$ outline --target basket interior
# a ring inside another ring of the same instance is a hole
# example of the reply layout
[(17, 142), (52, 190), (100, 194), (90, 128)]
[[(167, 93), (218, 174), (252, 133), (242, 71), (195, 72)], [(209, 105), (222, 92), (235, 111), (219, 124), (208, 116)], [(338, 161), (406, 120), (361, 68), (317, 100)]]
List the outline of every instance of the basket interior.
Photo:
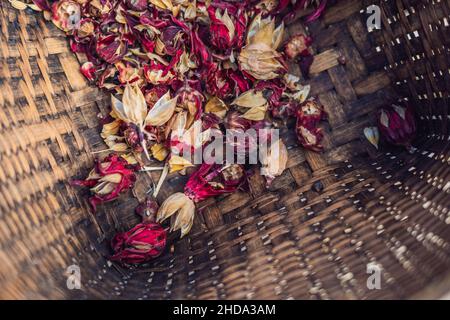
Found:
[[(332, 1), (323, 18), (309, 25), (307, 31), (314, 39), (315, 60), (309, 82), (329, 114), (325, 128), (324, 153), (312, 153), (299, 147), (291, 130), (282, 133), (289, 150), (289, 169), (266, 190), (264, 178), (256, 174), (251, 178), (250, 191), (207, 200), (200, 204), (193, 229), (187, 238), (172, 241), (165, 254), (154, 262), (135, 269), (124, 269), (108, 262), (110, 238), (117, 232), (127, 230), (139, 221), (134, 209), (158, 174), (140, 174), (134, 192), (102, 206), (96, 216), (90, 212), (85, 193), (68, 185), (69, 178), (85, 176), (93, 162), (92, 151), (105, 149), (99, 133), (97, 115), (108, 113), (109, 96), (88, 84), (78, 70), (85, 57), (72, 54), (64, 35), (38, 13), (14, 10), (7, 2), (0, 2), (0, 135), (0, 282), (2, 298), (205, 299), (378, 299), (422, 297), (431, 291), (422, 291), (438, 280), (441, 286), (432, 286), (431, 296), (439, 293), (450, 265), (450, 174), (449, 135), (450, 51), (450, 6), (448, 1), (345, 1)], [(379, 152), (364, 139), (363, 128), (374, 125), (374, 113), (388, 100), (406, 97), (415, 108), (420, 132), (414, 146), (418, 148), (414, 154), (382, 144)], [(382, 266), (382, 290), (368, 290), (367, 285), (367, 266), (370, 262)], [(381, 7), (382, 29), (368, 32), (366, 7), (375, 3)], [(171, 175), (159, 196), (160, 201), (183, 187), (187, 176)], [(67, 286), (67, 268), (72, 265), (80, 266), (82, 289), (70, 290)], [(295, 23), (288, 27), (290, 35), (305, 30), (301, 24)], [(291, 69), (298, 72), (298, 66), (292, 64)]]

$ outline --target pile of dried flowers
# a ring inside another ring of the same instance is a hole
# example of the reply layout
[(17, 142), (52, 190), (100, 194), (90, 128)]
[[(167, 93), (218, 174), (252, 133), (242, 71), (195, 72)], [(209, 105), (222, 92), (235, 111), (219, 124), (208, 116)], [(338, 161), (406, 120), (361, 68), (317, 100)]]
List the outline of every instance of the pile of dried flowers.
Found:
[[(310, 22), (318, 18), (326, 7), (327, 0), (70, 0), (33, 0), (26, 2), (12, 0), (18, 9), (30, 8), (41, 11), (69, 36), (71, 51), (84, 54), (87, 60), (80, 69), (88, 80), (112, 93), (111, 113), (102, 120), (102, 137), (112, 153), (101, 161), (97, 160), (93, 169), (85, 180), (75, 180), (72, 184), (91, 187), (90, 202), (94, 211), (99, 203), (116, 199), (121, 192), (133, 187), (137, 172), (147, 169), (146, 164), (151, 158), (165, 163), (163, 173), (182, 171), (194, 164), (170, 152), (187, 146), (193, 150), (207, 146), (212, 130), (260, 129), (273, 127), (274, 119), (296, 118), (296, 133), (302, 146), (313, 151), (320, 151), (323, 134), (317, 124), (327, 116), (317, 99), (308, 98), (310, 88), (301, 84), (299, 77), (289, 74), (286, 61), (291, 59), (299, 64), (303, 76), (307, 77), (313, 58), (311, 50), (312, 38), (298, 33), (286, 41), (284, 37), (285, 23), (294, 20), (298, 12), (309, 10), (304, 22)], [(111, 259), (126, 264), (142, 263), (160, 255), (166, 245), (166, 230), (159, 224), (171, 217), (171, 231), (181, 230), (181, 237), (189, 232), (193, 223), (196, 203), (210, 197), (234, 192), (247, 183), (247, 173), (243, 165), (222, 163), (213, 165), (203, 164), (191, 175), (183, 193), (174, 193), (159, 207), (155, 200), (149, 200), (137, 209), (144, 221), (127, 232), (116, 235), (111, 243), (115, 253)], [(287, 159), (287, 148), (281, 140), (271, 141), (270, 152), (261, 161), (261, 174), (266, 177), (268, 184), (285, 170)], [(193, 130), (195, 125), (201, 125), (201, 140), (194, 137)], [(381, 124), (386, 126), (386, 116), (381, 116)], [(155, 191), (156, 196), (164, 177), (162, 177)], [(182, 128), (181, 137), (173, 133)]]

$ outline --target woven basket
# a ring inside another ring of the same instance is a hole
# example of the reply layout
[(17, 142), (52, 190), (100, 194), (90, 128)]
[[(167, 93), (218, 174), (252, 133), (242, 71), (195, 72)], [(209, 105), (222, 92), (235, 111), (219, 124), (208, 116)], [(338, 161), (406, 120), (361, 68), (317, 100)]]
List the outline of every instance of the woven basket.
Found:
[[(292, 132), (286, 132), (285, 140), (290, 152), (289, 169), (266, 190), (264, 178), (256, 174), (251, 179), (250, 190), (201, 202), (192, 232), (182, 240), (172, 239), (166, 253), (155, 262), (139, 268), (125, 269), (108, 262), (110, 240), (114, 233), (128, 229), (139, 221), (133, 210), (157, 175), (140, 174), (136, 188), (116, 201), (102, 206), (96, 216), (90, 212), (85, 192), (67, 185), (68, 178), (85, 176), (93, 162), (93, 151), (105, 148), (99, 133), (97, 115), (108, 113), (109, 97), (87, 83), (78, 70), (84, 58), (71, 53), (66, 36), (38, 13), (14, 10), (6, 1), (0, 2), (0, 160), (0, 297), (30, 299), (50, 298), (207, 299), (321, 299), (362, 299), (435, 297), (450, 288), (447, 276), (450, 265), (450, 157), (449, 153), (450, 35), (450, 2), (425, 0), (370, 1), (344, 0), (334, 1), (321, 19), (307, 27), (314, 40), (315, 61), (311, 71), (312, 94), (319, 97), (329, 115), (323, 153), (308, 152), (298, 146)], [(363, 129), (374, 124), (375, 111), (389, 100), (406, 97), (414, 104), (421, 134), (414, 144), (418, 151), (411, 154), (402, 149), (382, 145), (379, 152), (364, 139)], [(375, 3), (381, 7), (382, 29), (368, 32), (366, 7)], [(182, 189), (187, 177), (174, 174), (165, 183), (159, 201)], [(367, 286), (367, 264), (382, 266), (381, 290), (370, 290)], [(80, 268), (81, 290), (70, 290), (66, 279), (76, 265)], [(304, 29), (297, 23), (288, 27), (290, 33)]]

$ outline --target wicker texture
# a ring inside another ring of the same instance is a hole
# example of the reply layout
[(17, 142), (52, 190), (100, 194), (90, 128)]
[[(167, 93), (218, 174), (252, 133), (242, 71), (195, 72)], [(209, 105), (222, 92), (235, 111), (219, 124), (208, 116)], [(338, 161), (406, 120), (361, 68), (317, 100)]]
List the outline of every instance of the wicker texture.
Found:
[[(450, 36), (450, 2), (401, 0), (379, 1), (344, 0), (333, 3), (321, 20), (310, 25), (308, 32), (314, 37), (315, 61), (311, 71), (312, 94), (319, 97), (329, 115), (325, 128), (324, 153), (318, 154), (299, 148), (291, 129), (283, 134), (290, 153), (289, 169), (266, 191), (264, 178), (257, 174), (252, 177), (250, 191), (208, 200), (200, 204), (194, 227), (188, 237), (172, 241), (165, 255), (146, 267), (129, 270), (108, 263), (109, 241), (115, 232), (126, 230), (139, 221), (133, 210), (138, 201), (129, 194), (110, 204), (102, 205), (97, 215), (90, 213), (85, 192), (71, 187), (66, 183), (71, 177), (84, 177), (92, 163), (92, 151), (105, 149), (99, 133), (97, 115), (107, 113), (109, 97), (87, 83), (78, 70), (83, 57), (71, 54), (66, 37), (39, 14), (15, 10), (6, 2), (0, 2), (0, 209), (0, 298), (55, 298), (232, 299), (249, 298), (306, 299), (407, 298), (417, 294), (434, 280), (443, 278), (450, 268), (450, 156), (449, 152)], [(374, 124), (375, 111), (390, 98), (409, 97), (419, 117), (420, 136), (415, 145), (419, 149), (413, 154), (383, 145), (379, 153), (363, 138), (363, 128)], [(382, 9), (382, 30), (367, 32), (365, 7), (376, 2)], [(370, 261), (383, 267), (382, 290), (368, 290), (366, 266)], [(80, 265), (82, 290), (67, 290), (67, 266)], [(168, 178), (159, 200), (181, 189), (187, 178), (176, 174)], [(149, 185), (159, 174), (140, 175), (133, 195), (142, 201)], [(290, 34), (298, 32), (301, 25), (289, 25)]]

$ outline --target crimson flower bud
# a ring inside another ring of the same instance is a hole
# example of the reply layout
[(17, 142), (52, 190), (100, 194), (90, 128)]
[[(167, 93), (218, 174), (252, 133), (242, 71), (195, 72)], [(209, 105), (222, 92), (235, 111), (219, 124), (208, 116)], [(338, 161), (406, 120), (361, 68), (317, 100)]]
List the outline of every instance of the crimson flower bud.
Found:
[(117, 199), (120, 193), (132, 188), (136, 179), (135, 172), (137, 167), (129, 165), (126, 160), (116, 154), (111, 154), (102, 161), (96, 160), (95, 165), (85, 180), (75, 180), (70, 183), (73, 185), (89, 187), (93, 195), (89, 199), (91, 205), (94, 212), (96, 211), (96, 205), (100, 203), (107, 202)]
[(301, 105), (297, 113), (297, 120), (296, 131), (298, 139), (304, 148), (317, 152), (321, 151), (323, 147), (322, 148), (321, 142), (323, 138), (323, 133), (322, 129), (316, 127), (320, 121), (326, 118), (326, 113), (322, 105), (320, 105), (317, 101), (313, 100), (309, 100)]
[(111, 260), (126, 264), (137, 264), (146, 262), (157, 257), (162, 253), (166, 246), (166, 232), (159, 223), (140, 223), (127, 232), (117, 234), (113, 239), (111, 244), (115, 254), (111, 258)]
[(140, 135), (139, 133), (136, 125), (131, 124), (126, 127), (123, 133), (127, 144), (134, 149), (141, 147), (141, 142)]
[(378, 114), (378, 126), (383, 137), (391, 144), (399, 146), (404, 146), (408, 149), (411, 149), (411, 144), (416, 134), (416, 122), (412, 108), (408, 105), (401, 105), (393, 104), (393, 105), (382, 108)]

